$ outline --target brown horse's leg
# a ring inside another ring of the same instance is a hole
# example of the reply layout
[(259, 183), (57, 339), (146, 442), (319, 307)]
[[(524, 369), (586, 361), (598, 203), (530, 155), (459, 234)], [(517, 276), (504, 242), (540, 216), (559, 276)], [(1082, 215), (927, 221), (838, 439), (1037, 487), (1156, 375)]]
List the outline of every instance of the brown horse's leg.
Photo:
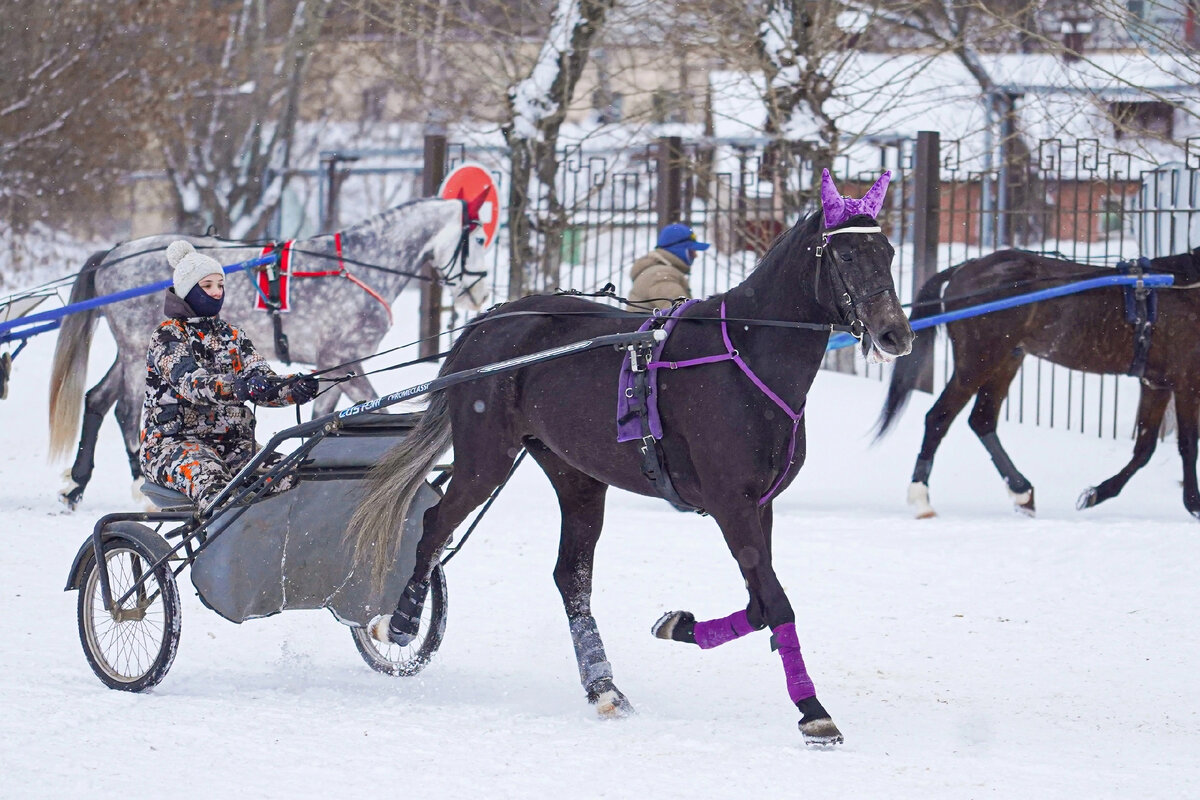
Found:
[(1160, 425), (1171, 394), (1169, 389), (1152, 387), (1142, 384), (1137, 419), (1137, 430), (1133, 455), (1128, 464), (1116, 474), (1102, 482), (1097, 486), (1086, 489), (1077, 500), (1076, 507), (1080, 510), (1094, 506), (1119, 494), (1132, 476), (1148, 462), (1156, 447)]
[(769, 506), (760, 509), (755, 500), (742, 497), (722, 502), (708, 502), (710, 513), (721, 529), (731, 553), (737, 561), (750, 595), (748, 608), (722, 619), (699, 622), (688, 612), (672, 612), (660, 619), (652, 630), (658, 637), (693, 642), (703, 647), (713, 647), (765, 627), (771, 627), (771, 648), (778, 651), (782, 661), (789, 697), (802, 715), (798, 724), (806, 744), (825, 746), (840, 744), (844, 738), (818, 699), (802, 657), (792, 607), (773, 568), (771, 558), (771, 534), (772, 514)]
[(1197, 444), (1200, 407), (1200, 399), (1194, 391), (1178, 390), (1175, 394), (1178, 430), (1177, 440), (1183, 468), (1184, 502), (1186, 509), (1195, 517), (1200, 518), (1200, 491), (1197, 484)]
[(602, 717), (620, 717), (633, 712), (632, 703), (614, 686), (612, 669), (590, 607), (593, 578), (594, 550), (602, 529), (607, 486), (572, 467), (537, 441), (527, 441), (526, 446), (530, 454), (544, 470), (557, 494), (562, 519), (558, 557), (554, 570), (554, 579), (564, 604), (581, 680), (589, 701)]
[(941, 394), (930, 409), (925, 418), (925, 432), (908, 491), (908, 504), (914, 506), (916, 518), (930, 518), (937, 515), (929, 502), (929, 478), (936, 452), (953, 421), (975, 393), (976, 389), (966, 384), (960, 376), (960, 372), (956, 369)]
[(1015, 466), (1000, 443), (996, 433), (1000, 412), (1009, 387), (1021, 364), (1024, 354), (1019, 351), (1003, 359), (994, 359), (992, 372), (977, 391), (976, 401), (969, 418), (969, 424), (987, 450), (995, 466), (1005, 480), (1009, 492), (1018, 511), (1032, 516), (1035, 510), (1033, 487)]

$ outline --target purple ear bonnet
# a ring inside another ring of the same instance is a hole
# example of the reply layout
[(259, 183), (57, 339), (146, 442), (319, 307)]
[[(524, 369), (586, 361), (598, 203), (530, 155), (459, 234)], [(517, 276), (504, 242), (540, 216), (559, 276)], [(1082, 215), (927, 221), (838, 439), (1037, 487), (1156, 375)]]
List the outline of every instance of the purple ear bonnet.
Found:
[(878, 216), (891, 178), (891, 170), (885, 171), (861, 199), (845, 197), (840, 195), (828, 170), (824, 169), (822, 173), (821, 190), (821, 199), (826, 228), (831, 228), (841, 224), (857, 214), (864, 214), (873, 218)]

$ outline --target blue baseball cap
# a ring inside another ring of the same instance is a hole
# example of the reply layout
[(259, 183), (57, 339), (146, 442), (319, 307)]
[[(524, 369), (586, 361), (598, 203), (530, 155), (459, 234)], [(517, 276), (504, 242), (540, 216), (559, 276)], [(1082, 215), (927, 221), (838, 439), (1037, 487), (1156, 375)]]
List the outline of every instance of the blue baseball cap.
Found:
[(694, 231), (689, 226), (679, 223), (673, 223), (664, 227), (659, 233), (656, 246), (674, 254), (690, 265), (694, 257), (688, 251), (701, 251), (710, 248), (710, 243), (698, 241)]

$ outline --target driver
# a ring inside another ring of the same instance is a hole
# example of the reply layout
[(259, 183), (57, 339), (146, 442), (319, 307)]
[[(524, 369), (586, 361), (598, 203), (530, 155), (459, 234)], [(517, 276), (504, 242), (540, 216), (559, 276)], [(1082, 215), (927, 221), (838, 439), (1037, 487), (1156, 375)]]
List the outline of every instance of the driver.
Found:
[[(180, 240), (170, 243), (165, 254), (173, 272), (172, 286), (166, 292), (164, 308), (167, 319), (153, 332), (147, 355), (147, 390), (144, 403), (140, 453), (140, 468), (149, 481), (186, 493), (200, 508), (206, 508), (237, 471), (250, 460), (258, 448), (254, 438), (255, 417), (243, 402), (275, 407), (310, 402), (318, 392), (318, 379), (311, 375), (277, 376), (245, 335), (218, 317), (224, 297), (224, 271), (216, 259), (196, 251), (189, 242)], [(276, 491), (289, 488), (278, 484)]]

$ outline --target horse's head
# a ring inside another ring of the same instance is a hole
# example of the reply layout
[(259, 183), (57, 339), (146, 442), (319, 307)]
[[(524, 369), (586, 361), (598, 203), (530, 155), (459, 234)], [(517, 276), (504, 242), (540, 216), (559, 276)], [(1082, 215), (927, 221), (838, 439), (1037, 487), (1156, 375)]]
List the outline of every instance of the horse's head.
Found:
[(454, 305), (461, 310), (474, 312), (482, 309), (490, 297), (491, 283), (486, 258), (486, 237), (479, 218), (484, 198), (482, 194), (477, 198), (445, 201), (454, 206), (454, 221), (448, 224), (434, 237), (431, 256), (452, 295)]
[(910, 352), (914, 335), (896, 292), (891, 272), (894, 249), (882, 231), (876, 218), (880, 211), (891, 172), (885, 172), (863, 198), (857, 199), (839, 196), (828, 171), (824, 171), (821, 191), (823, 227), (820, 231), (820, 243), (814, 250), (817, 263), (816, 290), (819, 298), (823, 298), (822, 280), (829, 289), (844, 323), (858, 329), (863, 353), (870, 361), (887, 363)]

